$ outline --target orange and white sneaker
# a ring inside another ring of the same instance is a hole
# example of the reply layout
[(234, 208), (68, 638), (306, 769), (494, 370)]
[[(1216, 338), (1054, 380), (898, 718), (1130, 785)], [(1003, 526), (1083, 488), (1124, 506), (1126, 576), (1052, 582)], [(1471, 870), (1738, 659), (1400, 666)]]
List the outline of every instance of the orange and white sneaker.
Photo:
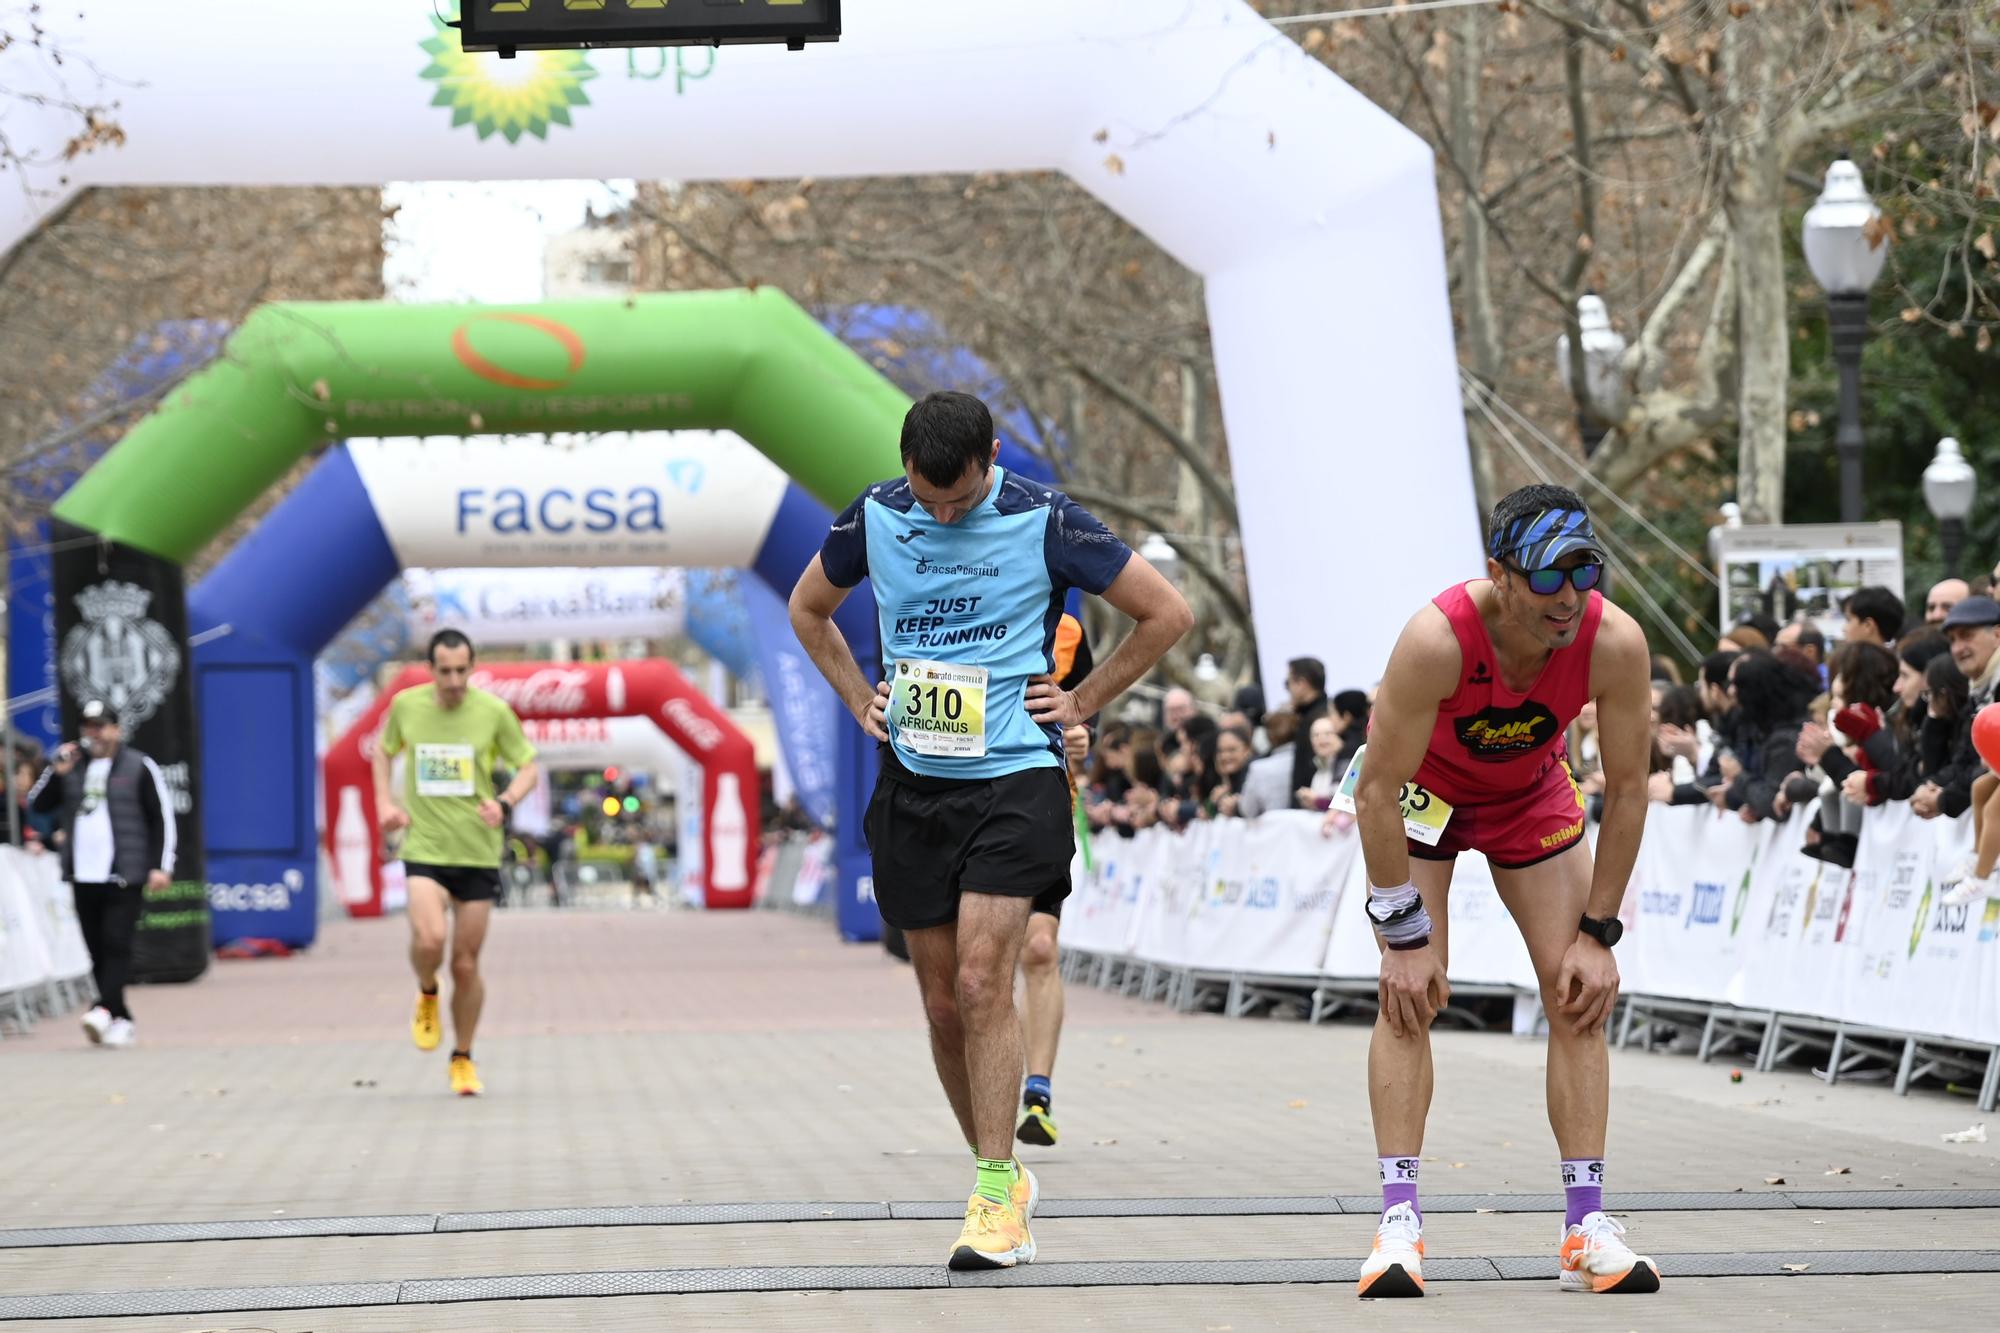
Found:
[(1637, 1255), (1622, 1242), (1626, 1228), (1600, 1211), (1587, 1214), (1581, 1223), (1568, 1226), (1560, 1251), (1560, 1285), (1562, 1290), (1606, 1294), (1641, 1294), (1657, 1292), (1662, 1284), (1657, 1265), (1648, 1257)]
[(483, 1093), (483, 1084), (479, 1078), (474, 1061), (468, 1056), (454, 1055), (449, 1062), (449, 1073), (451, 1088), (454, 1094), (461, 1096), (476, 1096)]
[(1408, 1203), (1397, 1203), (1384, 1212), (1375, 1239), (1372, 1253), (1363, 1265), (1357, 1286), (1357, 1296), (1364, 1298), (1420, 1297), (1424, 1294), (1421, 1265), (1424, 1252), (1420, 1218)]
[(963, 1230), (948, 1259), (948, 1268), (957, 1271), (973, 1271), (1011, 1267), (1033, 1261), (1037, 1249), (1021, 1210), (1012, 1202), (996, 1203), (975, 1192), (968, 1201)]

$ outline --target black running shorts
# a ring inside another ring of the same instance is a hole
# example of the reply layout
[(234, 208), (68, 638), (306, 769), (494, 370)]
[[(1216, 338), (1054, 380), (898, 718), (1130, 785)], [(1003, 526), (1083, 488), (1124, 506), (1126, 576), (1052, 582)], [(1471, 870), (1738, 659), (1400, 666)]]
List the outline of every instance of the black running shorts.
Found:
[(879, 779), (864, 818), (864, 833), (871, 851), (874, 895), (884, 922), (903, 930), (923, 929), (955, 922), (962, 892), (1033, 898), (1033, 910), (1057, 916), (1068, 893), (1074, 834), (1070, 787), (1061, 768), (1043, 767), (978, 781), (950, 782), (908, 772), (885, 749)]
[(497, 868), (481, 867), (447, 866), (405, 861), (405, 879), (426, 878), (438, 883), (458, 902), (495, 901), (500, 895), (500, 873)]

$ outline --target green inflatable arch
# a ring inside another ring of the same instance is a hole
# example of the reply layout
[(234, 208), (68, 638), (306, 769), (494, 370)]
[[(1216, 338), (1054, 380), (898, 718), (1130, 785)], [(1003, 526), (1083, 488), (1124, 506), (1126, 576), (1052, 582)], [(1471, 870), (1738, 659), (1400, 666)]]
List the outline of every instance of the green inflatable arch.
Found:
[(897, 434), (910, 400), (779, 291), (761, 288), (516, 307), (410, 306), (387, 303), (283, 303), (260, 307), (229, 340), (220, 358), (188, 380), (86, 473), (52, 510), (58, 519), (174, 562), (186, 563), (314, 447), (345, 437), (680, 429), (731, 429), (765, 453), (821, 502), (837, 511), (867, 484), (900, 471)]

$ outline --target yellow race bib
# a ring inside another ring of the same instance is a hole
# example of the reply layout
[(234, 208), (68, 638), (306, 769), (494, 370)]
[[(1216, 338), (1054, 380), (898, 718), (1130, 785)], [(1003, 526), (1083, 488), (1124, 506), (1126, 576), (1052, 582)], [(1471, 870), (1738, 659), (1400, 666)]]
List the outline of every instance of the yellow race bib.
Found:
[(895, 662), (888, 718), (900, 745), (912, 753), (933, 757), (978, 758), (986, 754), (986, 699), (990, 675), (986, 668), (923, 660), (900, 659)]

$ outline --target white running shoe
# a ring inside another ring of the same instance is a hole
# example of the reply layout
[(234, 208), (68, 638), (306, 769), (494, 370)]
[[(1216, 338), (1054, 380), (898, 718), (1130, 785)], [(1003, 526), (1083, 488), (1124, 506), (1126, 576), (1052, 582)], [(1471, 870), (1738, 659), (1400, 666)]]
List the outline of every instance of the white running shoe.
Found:
[(89, 1009), (82, 1017), (81, 1024), (89, 1041), (96, 1045), (103, 1042), (106, 1032), (113, 1020), (108, 1010), (101, 1004)]
[(1357, 1296), (1364, 1298), (1421, 1297), (1424, 1293), (1421, 1265), (1424, 1249), (1421, 1233), (1421, 1219), (1408, 1203), (1398, 1203), (1383, 1213), (1370, 1257), (1364, 1262), (1357, 1285)]
[(1996, 894), (1996, 886), (1992, 878), (1980, 879), (1968, 873), (1958, 879), (1942, 896), (1940, 902), (1945, 906), (1957, 907), (1979, 902)]
[(1975, 858), (1967, 857), (1962, 860), (1949, 871), (1942, 875), (1939, 880), (1940, 887), (1948, 889), (1963, 881), (1974, 878), (1976, 866)]
[(115, 1018), (109, 1022), (102, 1039), (103, 1044), (110, 1047), (129, 1047), (135, 1043), (135, 1029), (132, 1021), (124, 1018)]
[(1662, 1281), (1656, 1264), (1649, 1258), (1635, 1254), (1622, 1241), (1626, 1228), (1599, 1210), (1586, 1215), (1582, 1222), (1568, 1227), (1560, 1251), (1560, 1289), (1596, 1293), (1650, 1293), (1658, 1291)]

